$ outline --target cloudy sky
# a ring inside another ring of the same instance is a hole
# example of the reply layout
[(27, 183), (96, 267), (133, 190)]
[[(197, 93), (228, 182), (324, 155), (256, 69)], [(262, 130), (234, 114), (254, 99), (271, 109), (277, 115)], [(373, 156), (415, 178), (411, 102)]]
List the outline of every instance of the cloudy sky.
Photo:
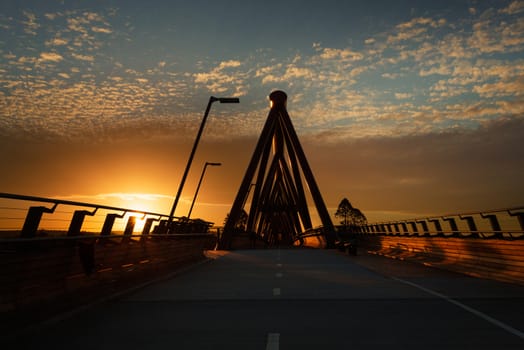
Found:
[(0, 192), (55, 197), (169, 212), (209, 96), (240, 97), (241, 104), (214, 104), (176, 214), (186, 215), (205, 161), (222, 162), (222, 167), (209, 168), (192, 215), (221, 224), (230, 209), (268, 112), (268, 94), (277, 88), (288, 92), (288, 109), (330, 213), (345, 196), (372, 221), (524, 205), (524, 117), (524, 0), (384, 1), (216, 1), (117, 1), (48, 1), (2, 0), (0, 7)]

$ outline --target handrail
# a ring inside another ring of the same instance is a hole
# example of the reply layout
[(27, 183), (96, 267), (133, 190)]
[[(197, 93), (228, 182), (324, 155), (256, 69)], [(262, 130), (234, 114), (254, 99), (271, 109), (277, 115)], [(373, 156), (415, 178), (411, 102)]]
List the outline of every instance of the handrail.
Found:
[(94, 208), (107, 210), (124, 211), (127, 213), (140, 213), (155, 216), (165, 217), (169, 217), (169, 215), (150, 212), (142, 210), (133, 209), (129, 209), (104, 205), (81, 202), (66, 200), (41, 197), (24, 195), (13, 194), (9, 193), (0, 193), (0, 198), (12, 199), (38, 202), (59, 204), (77, 206)]
[(513, 207), (497, 209), (493, 209), (480, 211), (475, 211), (446, 214), (439, 215), (423, 216), (414, 218), (398, 220), (386, 221), (380, 221), (366, 224), (368, 225), (391, 224), (404, 222), (408, 222), (418, 220), (425, 220), (433, 218), (454, 217), (462, 216), (467, 215), (477, 215), (489, 213), (506, 212), (510, 213), (512, 211), (524, 210), (524, 206), (519, 206), (517, 207)]
[[(351, 227), (351, 230), (356, 233), (368, 235), (387, 235), (411, 237), (459, 237), (464, 238), (468, 237), (475, 238), (501, 238), (524, 239), (524, 206), (515, 207), (472, 212), (438, 215), (392, 221), (369, 223), (363, 225)], [(478, 223), (487, 228), (479, 227)], [(402, 230), (398, 229), (400, 224)], [(460, 224), (464, 229), (459, 228)], [(391, 230), (393, 226), (396, 230)]]
[[(51, 203), (53, 207), (48, 207), (42, 204), (38, 205), (31, 204), (27, 205), (27, 213), (25, 218), (0, 218), (1, 219), (18, 220), (23, 221), (23, 227), (10, 230), (8, 228), (9, 232), (20, 232), (18, 239), (32, 239), (38, 235), (40, 223), (44, 214), (50, 215), (55, 214), (55, 210), (58, 205), (62, 205), (83, 208), (73, 212), (72, 218), (62, 220), (56, 219), (64, 222), (69, 221), (69, 228), (61, 227), (53, 230), (72, 237), (81, 236), (81, 229), (86, 216), (94, 216), (100, 210), (104, 210), (108, 211), (98, 236), (110, 237), (116, 218), (123, 218), (127, 215), (134, 213), (144, 215), (140, 220), (145, 220), (148, 216), (141, 234), (142, 238), (150, 234), (154, 220), (160, 222), (154, 229), (152, 233), (157, 234), (167, 233), (168, 229), (167, 221), (170, 215), (137, 209), (132, 209), (106, 205), (59, 199), (8, 193), (0, 193), (0, 199), (16, 200), (21, 201), (41, 203)], [(213, 223), (199, 219), (190, 219), (183, 217), (175, 217), (177, 220), (171, 223), (172, 234), (206, 232)], [(132, 236), (136, 221), (136, 216), (129, 216), (126, 223), (124, 233), (127, 239)], [(92, 233), (98, 229), (91, 229), (87, 232)], [(7, 208), (3, 207), (3, 209), (10, 210), (19, 208)], [(50, 221), (55, 220), (47, 218)]]

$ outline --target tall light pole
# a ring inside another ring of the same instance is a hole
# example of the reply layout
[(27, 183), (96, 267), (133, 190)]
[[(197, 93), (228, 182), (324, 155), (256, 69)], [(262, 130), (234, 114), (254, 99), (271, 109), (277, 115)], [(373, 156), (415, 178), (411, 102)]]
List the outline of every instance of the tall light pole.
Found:
[(171, 211), (169, 216), (168, 225), (168, 232), (171, 231), (172, 221), (173, 223), (174, 214), (182, 192), (191, 164), (202, 133), (204, 128), (205, 123), (207, 119), (212, 103), (218, 101), (221, 103), (239, 103), (239, 98), (219, 98), (211, 96), (207, 105), (204, 116), (203, 118), (189, 158), (178, 189)]
[(198, 183), (195, 194), (187, 216), (188, 220), (190, 218), (192, 211), (194, 205), (200, 188), (202, 182), (207, 166), (221, 166), (221, 163), (206, 162), (204, 166), (202, 171), (201, 176)]

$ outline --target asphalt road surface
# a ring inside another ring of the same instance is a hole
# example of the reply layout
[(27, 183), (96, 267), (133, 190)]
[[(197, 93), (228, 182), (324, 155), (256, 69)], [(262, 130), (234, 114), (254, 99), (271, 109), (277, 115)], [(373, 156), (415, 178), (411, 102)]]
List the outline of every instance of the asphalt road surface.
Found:
[(474, 278), (414, 264), (370, 255), (348, 256), (334, 250), (292, 249), (210, 252), (211, 260), (167, 279), (49, 323), (13, 340), (6, 349), (68, 349), (72, 350), (119, 349), (323, 349), (524, 349), (524, 287)]

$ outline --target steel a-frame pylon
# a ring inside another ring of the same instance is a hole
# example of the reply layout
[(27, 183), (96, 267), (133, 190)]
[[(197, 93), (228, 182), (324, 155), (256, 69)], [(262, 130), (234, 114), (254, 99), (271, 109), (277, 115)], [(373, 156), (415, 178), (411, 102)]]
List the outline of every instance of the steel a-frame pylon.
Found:
[[(302, 233), (313, 228), (303, 183), (306, 183), (322, 224), (327, 246), (333, 246), (335, 239), (334, 227), (287, 111), (286, 107), (287, 95), (282, 91), (275, 91), (270, 94), (271, 109), (242, 182), (227, 219), (218, 245), (218, 249), (234, 249), (239, 237), (249, 238), (252, 244), (261, 241), (270, 246), (292, 245), (294, 241), (299, 240)], [(244, 208), (253, 187), (248, 215)]]

